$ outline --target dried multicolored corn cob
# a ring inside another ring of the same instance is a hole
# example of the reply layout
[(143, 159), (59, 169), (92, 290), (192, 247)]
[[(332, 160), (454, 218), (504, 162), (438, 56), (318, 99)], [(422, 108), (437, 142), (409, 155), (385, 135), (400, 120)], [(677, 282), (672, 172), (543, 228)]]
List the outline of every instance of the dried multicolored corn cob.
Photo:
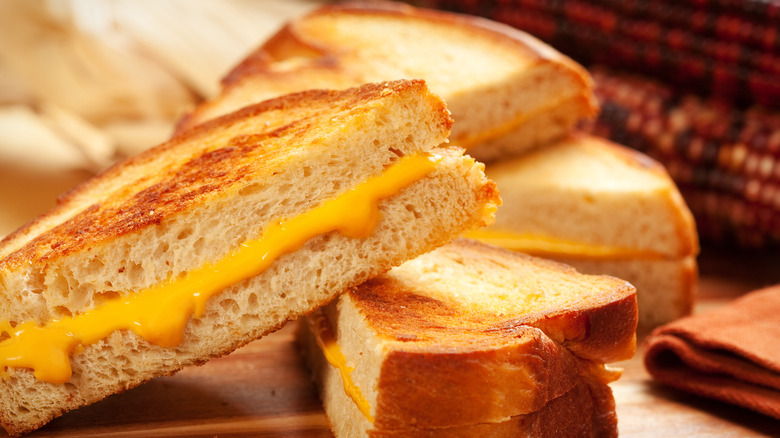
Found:
[[(655, 43), (660, 47), (666, 47), (673, 50), (700, 55), (720, 63), (738, 66), (758, 72), (773, 74), (780, 73), (780, 57), (774, 52), (775, 46), (766, 51), (751, 47), (740, 40), (741, 32), (742, 24), (737, 23), (734, 32), (727, 32), (732, 26), (721, 26), (699, 16), (704, 12), (689, 11), (694, 17), (675, 14), (671, 16), (679, 19), (663, 21), (626, 10), (629, 5), (643, 3), (650, 5), (660, 5), (655, 2), (618, 2), (614, 6), (623, 5), (623, 10), (611, 10), (603, 6), (583, 1), (567, 1), (559, 7), (546, 9), (546, 13), (553, 13), (560, 17), (565, 17), (570, 22), (599, 28), (606, 33), (615, 33), (637, 41)], [(698, 24), (712, 24), (714, 29), (704, 29), (688, 26), (683, 17)], [(779, 42), (776, 28), (771, 28), (766, 31), (772, 43)], [(661, 3), (660, 12), (680, 6)], [(751, 34), (754, 28), (750, 26), (744, 29)], [(532, 2), (534, 0), (520, 0), (519, 3)], [(730, 17), (718, 17), (724, 20)]]
[(670, 88), (648, 79), (614, 73), (602, 68), (594, 68), (592, 72), (596, 85), (596, 92), (603, 110), (591, 128), (593, 132), (642, 151), (665, 163), (671, 176), (675, 179), (696, 217), (702, 238), (721, 241), (731, 237), (744, 246), (763, 246), (780, 242), (780, 112), (757, 108), (741, 110), (721, 101), (688, 95), (677, 96)]
[[(731, 40), (722, 40), (695, 33), (686, 28), (674, 28), (660, 22), (634, 17), (627, 13), (610, 9), (606, 6), (580, 0), (562, 2), (541, 0), (517, 0), (513, 2), (497, 2), (488, 12), (491, 17), (532, 33), (585, 64), (599, 63), (652, 75), (674, 84), (681, 88), (736, 101), (742, 104), (759, 103), (767, 106), (780, 108), (780, 82), (775, 78), (780, 72), (780, 57), (776, 53), (747, 48)], [(450, 10), (457, 3), (461, 12), (486, 13), (485, 5), (475, 7), (474, 2), (444, 2)]]
[(597, 0), (586, 2), (578, 2), (555, 0), (514, 0), (492, 1), (460, 0), (417, 0), (416, 5), (484, 16), (499, 21), (505, 21), (506, 15), (521, 14), (531, 9), (543, 12), (548, 16), (563, 15), (563, 11), (581, 9), (577, 16), (592, 9), (596, 12), (587, 12), (593, 17), (599, 17), (602, 23), (609, 20), (608, 16), (598, 10), (610, 10), (618, 18), (640, 18), (662, 26), (682, 28), (703, 37), (709, 37), (725, 42), (731, 42), (754, 47), (768, 53), (777, 51), (780, 47), (780, 30), (777, 25), (780, 18), (780, 3), (775, 1), (757, 0), (723, 0), (719, 1), (693, 0), (672, 2), (652, 0)]
[[(745, 46), (750, 46), (769, 52), (780, 50), (780, 30), (777, 23), (780, 18), (780, 3), (760, 0), (719, 1), (708, 1), (696, 0), (671, 2), (643, 0), (598, 0), (593, 3), (599, 3), (609, 7), (624, 16), (643, 18), (666, 26), (684, 28), (696, 34), (714, 38), (721, 41), (735, 43)], [(543, 0), (542, 3), (551, 3)]]

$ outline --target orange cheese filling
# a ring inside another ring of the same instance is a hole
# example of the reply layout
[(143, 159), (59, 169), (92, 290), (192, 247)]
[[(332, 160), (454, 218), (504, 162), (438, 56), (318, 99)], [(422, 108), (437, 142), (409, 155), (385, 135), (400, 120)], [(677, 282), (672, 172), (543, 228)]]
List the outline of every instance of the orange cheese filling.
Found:
[(562, 256), (609, 259), (614, 258), (625, 258), (629, 257), (651, 259), (664, 257), (659, 253), (654, 251), (593, 244), (562, 239), (549, 236), (516, 233), (508, 231), (485, 229), (479, 229), (466, 234), (467, 237), (493, 245), (532, 255), (553, 257)]
[(298, 250), (308, 239), (336, 230), (348, 238), (369, 237), (379, 219), (378, 201), (388, 197), (432, 172), (442, 158), (433, 154), (418, 154), (402, 158), (379, 175), (371, 178), (333, 199), (326, 201), (309, 211), (297, 216), (273, 221), (265, 226), (259, 238), (242, 243), (237, 249), (220, 259), (135, 293), (112, 300), (77, 315), (50, 321), (40, 326), (31, 320), (14, 325), (6, 321), (0, 322), (0, 332), (10, 337), (0, 343), (0, 368), (31, 368), (37, 379), (53, 383), (66, 383), (71, 377), (70, 355), (79, 348), (95, 343), (120, 330), (131, 330), (151, 343), (164, 347), (173, 347), (181, 342), (185, 326), (191, 316), (199, 317), (204, 313), (207, 300), (227, 287), (264, 272), (280, 255)]
[(361, 392), (358, 386), (354, 384), (351, 378), (351, 374), (354, 368), (348, 366), (345, 357), (341, 351), (336, 341), (336, 337), (332, 330), (328, 321), (323, 312), (317, 311), (308, 318), (309, 328), (313, 334), (319, 347), (328, 363), (339, 371), (346, 395), (351, 398), (359, 410), (369, 421), (373, 423), (374, 419), (370, 411), (370, 405)]

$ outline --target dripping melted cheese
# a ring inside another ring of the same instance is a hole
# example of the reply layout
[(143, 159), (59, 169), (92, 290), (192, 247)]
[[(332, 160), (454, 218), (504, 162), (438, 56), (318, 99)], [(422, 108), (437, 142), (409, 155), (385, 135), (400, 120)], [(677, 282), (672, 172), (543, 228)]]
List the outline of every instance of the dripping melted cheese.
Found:
[(333, 199), (326, 201), (309, 211), (295, 217), (276, 220), (266, 225), (260, 237), (243, 243), (225, 257), (145, 289), (104, 303), (88, 311), (40, 325), (31, 320), (14, 325), (7, 321), (0, 321), (0, 331), (8, 338), (0, 343), (0, 368), (31, 368), (38, 380), (54, 383), (66, 383), (71, 377), (70, 355), (84, 347), (97, 342), (120, 330), (131, 330), (151, 343), (164, 347), (174, 347), (182, 341), (185, 326), (192, 315), (198, 319), (204, 312), (208, 299), (227, 287), (264, 272), (280, 255), (296, 251), (307, 241), (315, 236), (335, 231), (353, 239), (370, 236), (379, 218), (378, 201), (388, 197), (432, 172), (442, 158), (432, 154), (417, 154), (401, 158), (379, 175), (371, 178)]

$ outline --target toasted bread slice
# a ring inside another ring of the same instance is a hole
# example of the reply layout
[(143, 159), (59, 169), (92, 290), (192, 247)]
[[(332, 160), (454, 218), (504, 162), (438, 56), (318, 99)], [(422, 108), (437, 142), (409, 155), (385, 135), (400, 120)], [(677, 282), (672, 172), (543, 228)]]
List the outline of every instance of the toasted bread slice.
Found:
[[(328, 302), (338, 293), (411, 258), (448, 242), (462, 231), (489, 223), (499, 199), (492, 183), (485, 178), (482, 166), (455, 148), (436, 148), (446, 140), (451, 120), (443, 102), (428, 91), (423, 81), (396, 81), (334, 92), (311, 91), (267, 101), (205, 124), (109, 170), (66, 194), (55, 209), (5, 239), (0, 247), (0, 329), (7, 340), (0, 342), (0, 361), (8, 373), (0, 384), (0, 421), (11, 435), (24, 434), (64, 412), (150, 380), (225, 354)], [(23, 361), (11, 357), (20, 343), (32, 347)]]
[(613, 275), (627, 280), (637, 286), (641, 324), (651, 326), (667, 322), (690, 312), (696, 283), (696, 268), (695, 257), (698, 252), (698, 239), (692, 215), (674, 183), (660, 164), (641, 153), (593, 136), (574, 134), (566, 139), (528, 154), (490, 166), (487, 172), (497, 183), (505, 203), (493, 226), (475, 232), (469, 235), (489, 243), (571, 264), (584, 272)]
[[(476, 427), (480, 423), (501, 423), (518, 416), (537, 412), (553, 400), (570, 392), (585, 376), (606, 381), (615, 378), (603, 368), (603, 363), (630, 358), (634, 352), (637, 315), (635, 291), (629, 283), (612, 277), (582, 275), (567, 266), (467, 240), (460, 240), (410, 261), (341, 295), (338, 300), (301, 323), (301, 338), (309, 338), (307, 351), (329, 418), (337, 436), (359, 436), (398, 430)], [(332, 364), (348, 368), (343, 383), (335, 367), (324, 363), (323, 354), (330, 355)], [(341, 394), (349, 390), (357, 402), (345, 403)], [(344, 357), (343, 363), (334, 360), (336, 350)], [(311, 338), (319, 345), (313, 349)]]
[[(479, 159), (495, 157), (502, 153), (515, 153), (566, 133), (578, 120), (595, 114), (596, 107), (589, 76), (583, 68), (540, 41), (514, 28), (480, 18), (422, 9), (395, 3), (367, 2), (325, 6), (289, 23), (234, 69), (224, 80), (222, 94), (214, 100), (201, 105), (182, 121), (181, 127), (189, 127), (253, 102), (293, 91), (314, 88), (343, 88), (366, 82), (407, 78), (424, 78), (433, 91), (444, 98), (455, 119), (451, 137), (452, 143), (469, 149), (469, 154)], [(533, 119), (537, 123), (537, 135), (512, 134)], [(540, 120), (550, 110), (559, 115), (543, 125)], [(570, 101), (577, 103), (562, 111), (562, 104)]]
[[(496, 422), (486, 422), (446, 427), (425, 428), (413, 425), (402, 428), (388, 429), (378, 428), (355, 407), (355, 403), (345, 392), (342, 376), (327, 360), (319, 346), (313, 330), (299, 328), (298, 341), (303, 351), (329, 419), (331, 429), (336, 437), (390, 437), (465, 438), (502, 437), (511, 438), (525, 436), (557, 438), (563, 436), (592, 437), (612, 437), (617, 435), (615, 404), (610, 387), (601, 381), (586, 375), (567, 381), (565, 386), (575, 384), (567, 392), (549, 401), (540, 408), (529, 413), (516, 415)], [(484, 394), (490, 397), (495, 391), (490, 387), (475, 391), (474, 397), (478, 399)], [(421, 413), (428, 410), (429, 406), (421, 407), (415, 404)], [(456, 389), (464, 382), (450, 381)], [(403, 384), (427, 384), (417, 380)], [(571, 379), (571, 373), (567, 371), (564, 376)], [(451, 413), (455, 416), (461, 412), (457, 410)], [(302, 323), (309, 323), (311, 317)], [(516, 380), (510, 383), (517, 386)], [(445, 394), (443, 400), (451, 394)], [(499, 349), (496, 354), (504, 352)]]

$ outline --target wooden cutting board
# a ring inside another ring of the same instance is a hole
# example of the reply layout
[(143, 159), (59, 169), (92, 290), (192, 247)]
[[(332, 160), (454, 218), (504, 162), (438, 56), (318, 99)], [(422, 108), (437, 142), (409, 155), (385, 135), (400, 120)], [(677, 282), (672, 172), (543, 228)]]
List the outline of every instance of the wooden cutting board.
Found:
[[(175, 376), (156, 379), (142, 386), (65, 415), (29, 436), (34, 437), (220, 437), (229, 436), (274, 437), (330, 437), (328, 423), (293, 341), (295, 326), (293, 322), (280, 331), (248, 345), (228, 356), (214, 360), (203, 366), (186, 369)], [(780, 422), (743, 409), (689, 395), (654, 383), (643, 369), (640, 350), (634, 359), (618, 364), (625, 369), (623, 378), (612, 384), (616, 400), (621, 437), (735, 437), (780, 436)], [(780, 256), (743, 255), (705, 251), (701, 261), (702, 274), (697, 312), (725, 304), (750, 290), (780, 281)]]

